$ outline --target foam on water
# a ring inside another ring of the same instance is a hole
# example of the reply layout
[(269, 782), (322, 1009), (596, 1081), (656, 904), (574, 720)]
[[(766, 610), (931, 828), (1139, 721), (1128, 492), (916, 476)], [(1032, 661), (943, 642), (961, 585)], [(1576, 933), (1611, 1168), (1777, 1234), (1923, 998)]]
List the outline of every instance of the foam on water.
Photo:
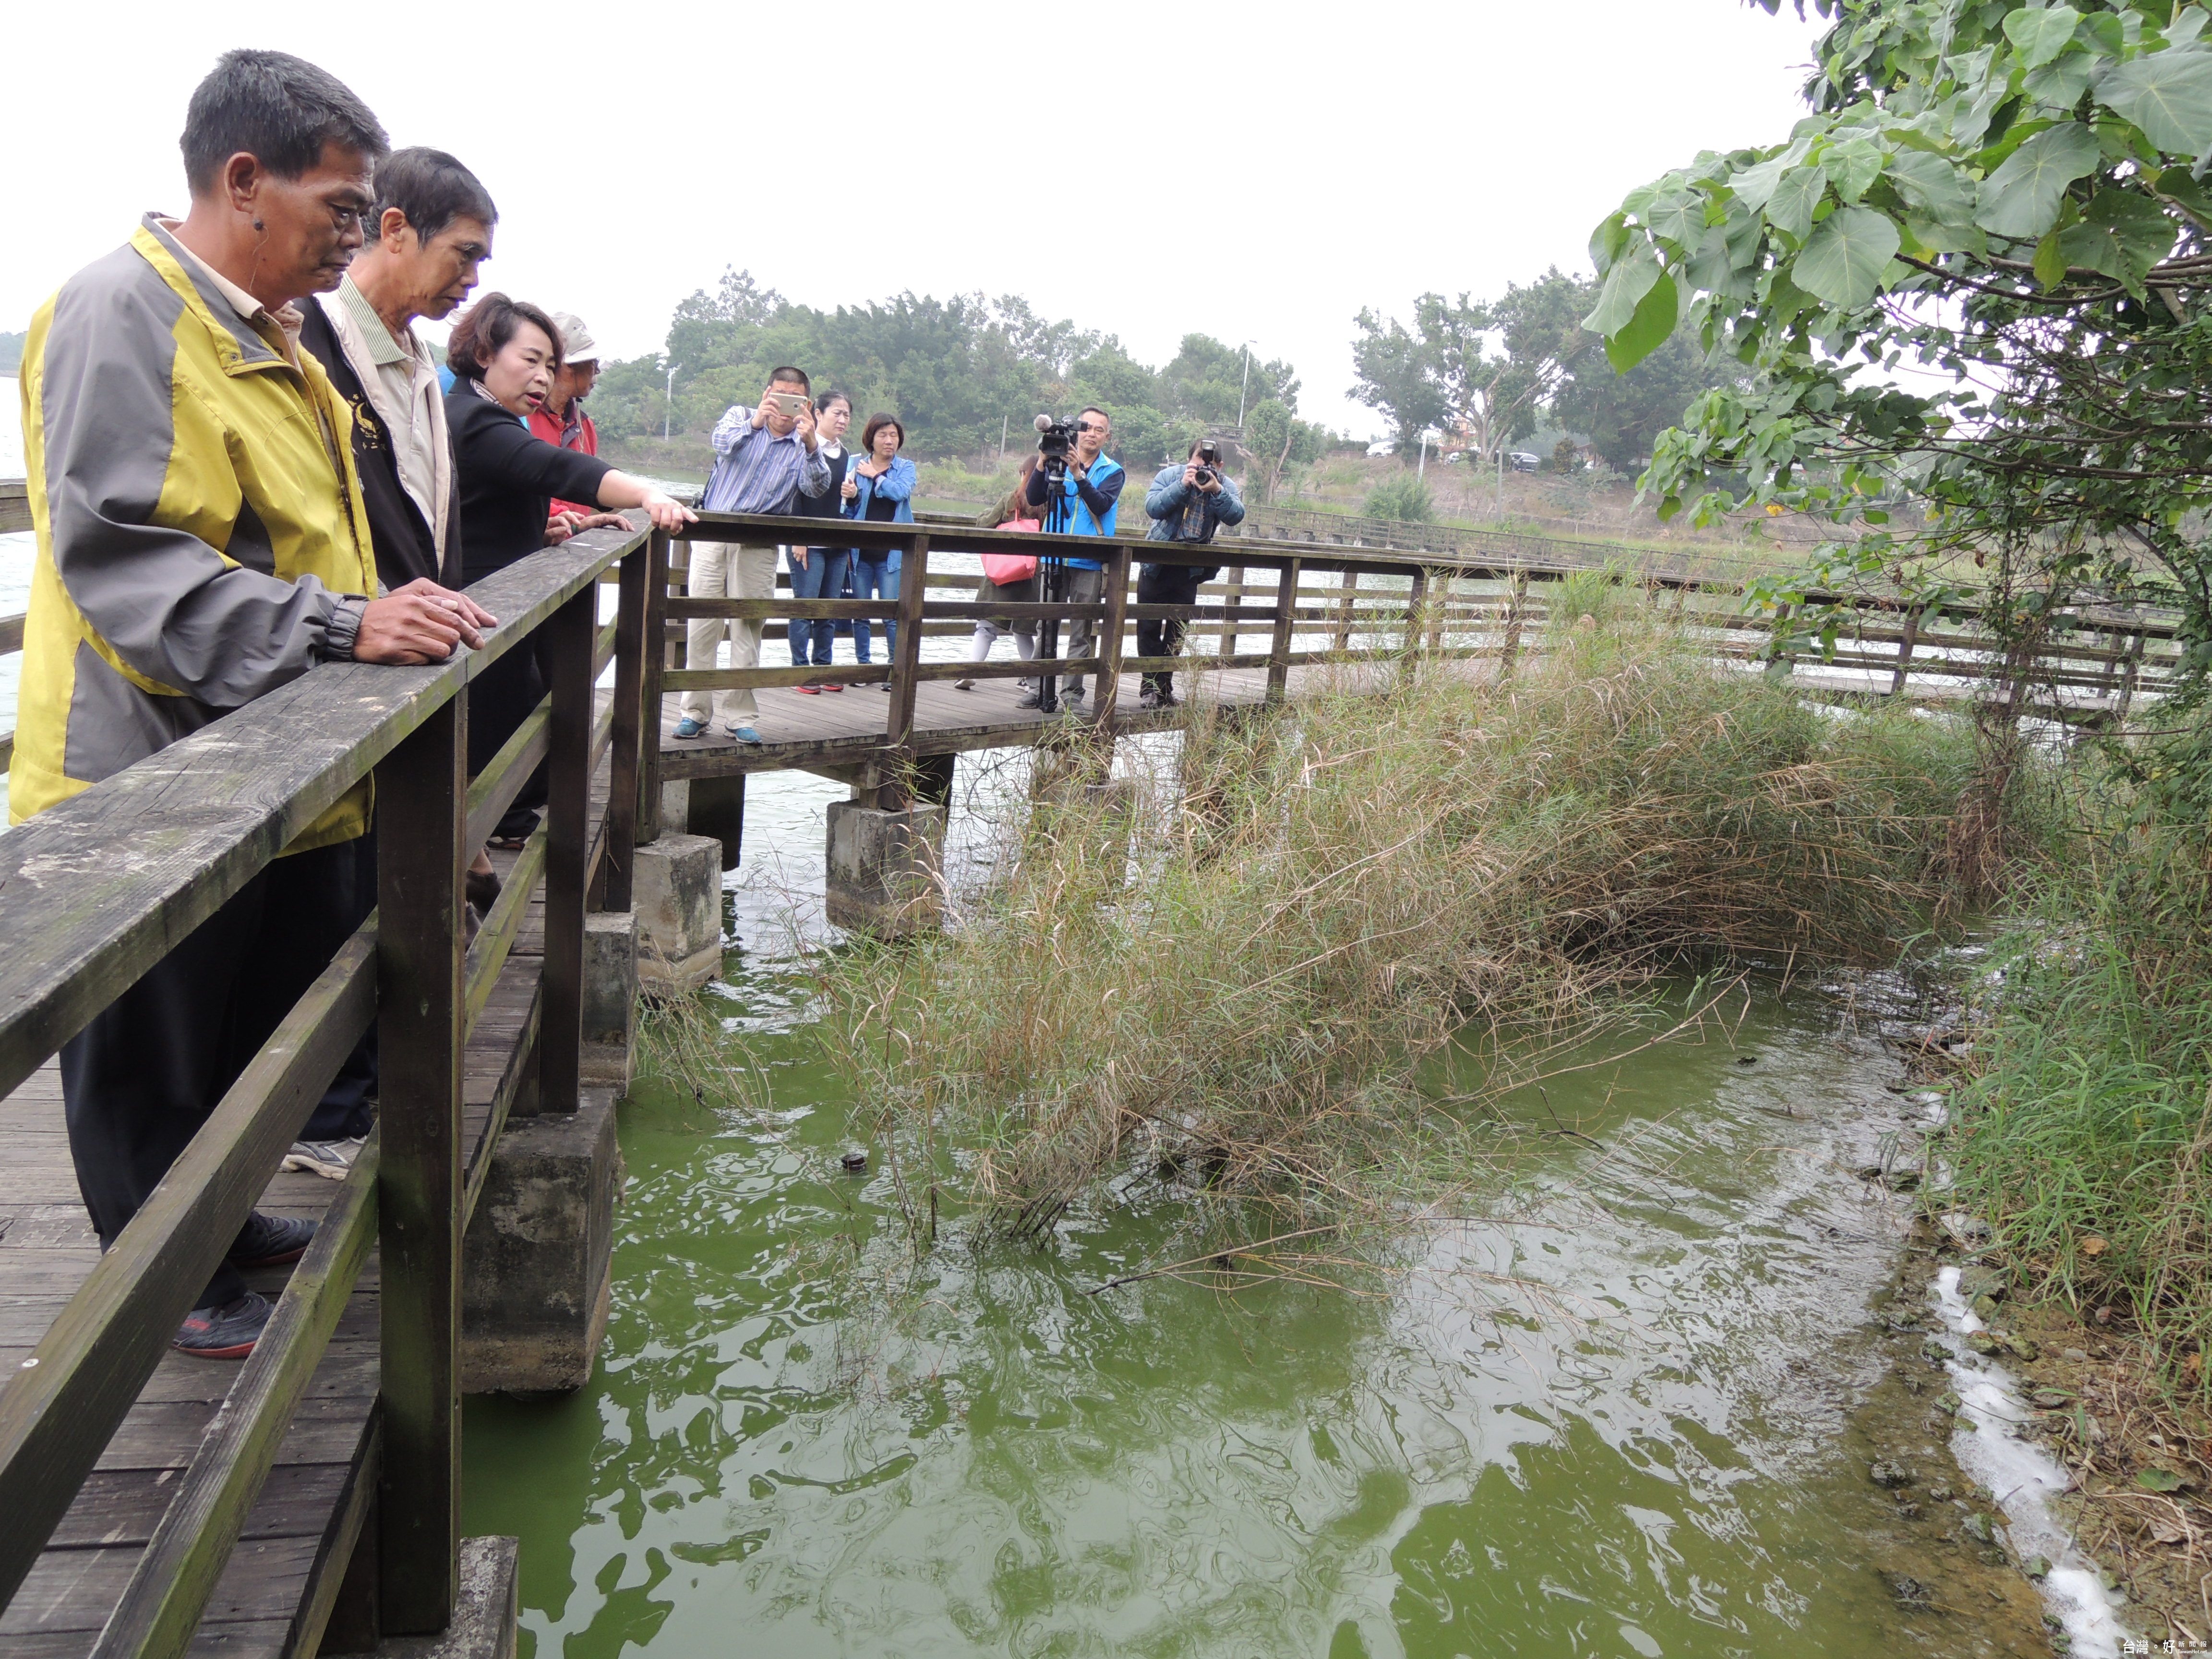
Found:
[(2050, 1508), (2049, 1499), (2066, 1488), (2069, 1478), (2054, 1460), (2016, 1431), (2033, 1416), (2004, 1369), (1966, 1346), (1966, 1336), (1987, 1328), (1960, 1294), (1961, 1269), (1947, 1265), (1935, 1281), (1935, 1299), (1945, 1327), (1944, 1340), (1953, 1353), (1947, 1364), (1961, 1405), (1950, 1445), (1960, 1467), (1989, 1491), (2003, 1513), (2008, 1540), (2019, 1556), (2041, 1555), (2052, 1565), (2043, 1583), (2044, 1595), (2082, 1659), (2118, 1659), (2124, 1631), (2094, 1562), (2081, 1551)]

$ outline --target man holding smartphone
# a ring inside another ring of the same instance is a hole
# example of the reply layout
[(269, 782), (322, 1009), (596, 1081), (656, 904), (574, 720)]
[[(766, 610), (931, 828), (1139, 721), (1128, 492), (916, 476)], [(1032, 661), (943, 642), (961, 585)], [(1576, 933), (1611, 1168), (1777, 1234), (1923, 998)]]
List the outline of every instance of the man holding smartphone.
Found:
[[(797, 367), (773, 368), (769, 386), (757, 407), (732, 406), (720, 419), (712, 437), (718, 459), (701, 504), (705, 511), (783, 515), (795, 513), (799, 497), (819, 498), (831, 489), (831, 468), (818, 442), (809, 378)], [(777, 546), (693, 541), (687, 592), (693, 598), (769, 599), (774, 597)], [(750, 687), (714, 693), (685, 692), (674, 737), (690, 739), (703, 736), (711, 720), (720, 718), (729, 734), (741, 743), (758, 744), (757, 697)], [(714, 667), (726, 625), (731, 629), (732, 669), (757, 667), (763, 626), (759, 619), (700, 618), (689, 623), (686, 664), (694, 668)]]

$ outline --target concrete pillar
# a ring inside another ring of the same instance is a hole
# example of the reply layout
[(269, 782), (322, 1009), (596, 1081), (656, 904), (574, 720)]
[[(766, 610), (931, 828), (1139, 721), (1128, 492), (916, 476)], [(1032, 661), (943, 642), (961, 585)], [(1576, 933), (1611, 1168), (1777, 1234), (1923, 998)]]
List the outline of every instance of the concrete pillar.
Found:
[(903, 811), (886, 811), (849, 801), (831, 803), (827, 809), (826, 908), (829, 919), (838, 927), (895, 938), (937, 927), (941, 920), (938, 881), (947, 817), (945, 805), (919, 805)]
[(1030, 835), (1051, 843), (1056, 850), (1048, 855), (1057, 859), (1080, 858), (1102, 869), (1111, 889), (1126, 885), (1129, 843), (1139, 798), (1138, 781), (1129, 778), (1096, 779), (1077, 772), (1066, 772), (1039, 781), (1034, 790)]
[(633, 885), (633, 911), (637, 921), (637, 978), (643, 994), (657, 998), (688, 994), (713, 979), (721, 965), (721, 854), (719, 844), (710, 837), (664, 833), (658, 840), (635, 848)]
[(713, 837), (721, 842), (721, 868), (725, 872), (738, 867), (742, 842), (746, 779), (743, 773), (721, 776), (702, 776), (690, 779), (685, 828), (689, 833)]
[(611, 1086), (618, 1097), (627, 1091), (635, 1031), (639, 992), (636, 918), (633, 912), (588, 912), (585, 923), (581, 1080), (586, 1084)]
[(465, 1393), (571, 1391), (588, 1381), (608, 1316), (612, 1214), (624, 1177), (616, 1133), (615, 1091), (586, 1086), (576, 1111), (509, 1122), (498, 1142), (464, 1243), (461, 1370)]
[[(452, 1621), (443, 1632), (429, 1636), (386, 1638), (374, 1650), (381, 1659), (514, 1659), (519, 1645), (519, 1540), (511, 1537), (480, 1536), (461, 1540), (459, 1553), (459, 1590)], [(349, 1649), (331, 1650), (326, 1644), (325, 1651), (353, 1651)]]
[(664, 833), (690, 833), (689, 805), (691, 780), (685, 778), (664, 781), (661, 786), (660, 830)]

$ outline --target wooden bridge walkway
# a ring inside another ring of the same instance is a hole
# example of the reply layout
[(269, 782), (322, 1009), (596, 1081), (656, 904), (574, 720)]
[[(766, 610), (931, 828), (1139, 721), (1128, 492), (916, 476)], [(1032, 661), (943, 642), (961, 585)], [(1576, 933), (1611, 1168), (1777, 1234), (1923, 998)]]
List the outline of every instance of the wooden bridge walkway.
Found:
[[(939, 660), (986, 611), (973, 602), (976, 550), (1051, 549), (1060, 539), (927, 523), (846, 526), (854, 542), (901, 551), (906, 580), (896, 603), (695, 599), (685, 591), (684, 544), (645, 532), (599, 531), (501, 573), (477, 592), (507, 622), (483, 653), (427, 669), (322, 668), (0, 839), (0, 1659), (211, 1654), (302, 1658), (444, 1627), (459, 1594), (459, 1328), (462, 1237), (500, 1132), (511, 1116), (574, 1111), (581, 1097), (580, 993), (586, 910), (629, 908), (633, 846), (658, 836), (662, 782), (802, 766), (841, 775), (877, 805), (902, 805), (932, 757), (1034, 741), (1052, 724), (1110, 757), (1113, 738), (1182, 718), (1137, 706), (1139, 673), (1172, 669), (1187, 696), (1252, 708), (1337, 675), (1378, 684), (1407, 672), (1495, 674), (1542, 645), (1552, 593), (1577, 565), (1418, 550), (1243, 542), (1194, 553), (1132, 540), (1082, 544), (1110, 570), (1102, 603), (1027, 609), (1096, 623), (1104, 661), (1046, 665), (1103, 675), (1079, 712), (1048, 719), (1017, 705), (1026, 665)], [(380, 909), (309, 991), (112, 1250), (99, 1255), (78, 1205), (52, 1058), (61, 1043), (261, 868), (337, 793), (373, 771), (378, 782)], [(1957, 699), (2029, 673), (2049, 713), (2116, 719), (2173, 672), (2171, 624), (2154, 617), (2085, 613), (2027, 665), (2007, 665), (1969, 605), (1925, 615), (1867, 602), (1841, 652), (1817, 663), (1790, 652), (1723, 587), (1655, 575), (1647, 591), (1723, 656), (1825, 696)], [(282, 1297), (270, 1334), (242, 1367), (182, 1359), (167, 1337), (255, 1202), (324, 1219), (315, 1248), (296, 1268), (261, 1276)], [(797, 615), (899, 622), (896, 660), (836, 671), (843, 693), (800, 694), (813, 670), (686, 664), (679, 641), (693, 618), (754, 617), (770, 623), (766, 660), (783, 660), (777, 624)], [(380, 1027), (383, 1096), (378, 1134), (348, 1182), (273, 1173), (310, 1107), (371, 1018)], [(466, 777), (460, 694), (492, 659), (543, 630), (555, 665), (549, 702), (478, 777)], [(551, 769), (552, 806), (472, 948), (459, 941), (460, 866), (542, 759)], [(759, 695), (762, 746), (672, 737), (678, 694), (744, 684)], [(1130, 577), (1145, 560), (1228, 564), (1190, 608), (1136, 604)], [(757, 544), (817, 535), (817, 522), (708, 516), (698, 534)], [(1146, 661), (1132, 654), (1133, 624), (1172, 616), (1191, 627), (1188, 656)], [(0, 618), (0, 652), (21, 649), (21, 618)]]

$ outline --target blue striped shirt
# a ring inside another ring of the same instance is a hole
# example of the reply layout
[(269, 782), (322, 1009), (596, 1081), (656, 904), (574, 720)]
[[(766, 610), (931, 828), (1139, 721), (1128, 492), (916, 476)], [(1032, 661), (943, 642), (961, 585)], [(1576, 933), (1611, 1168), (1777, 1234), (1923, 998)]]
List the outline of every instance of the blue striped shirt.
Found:
[(751, 424), (754, 409), (732, 405), (719, 421), (711, 439), (718, 459), (700, 505), (707, 511), (785, 515), (794, 511), (799, 495), (818, 498), (829, 489), (830, 465), (819, 449), (810, 454), (794, 429), (780, 439), (764, 424), (756, 429)]

